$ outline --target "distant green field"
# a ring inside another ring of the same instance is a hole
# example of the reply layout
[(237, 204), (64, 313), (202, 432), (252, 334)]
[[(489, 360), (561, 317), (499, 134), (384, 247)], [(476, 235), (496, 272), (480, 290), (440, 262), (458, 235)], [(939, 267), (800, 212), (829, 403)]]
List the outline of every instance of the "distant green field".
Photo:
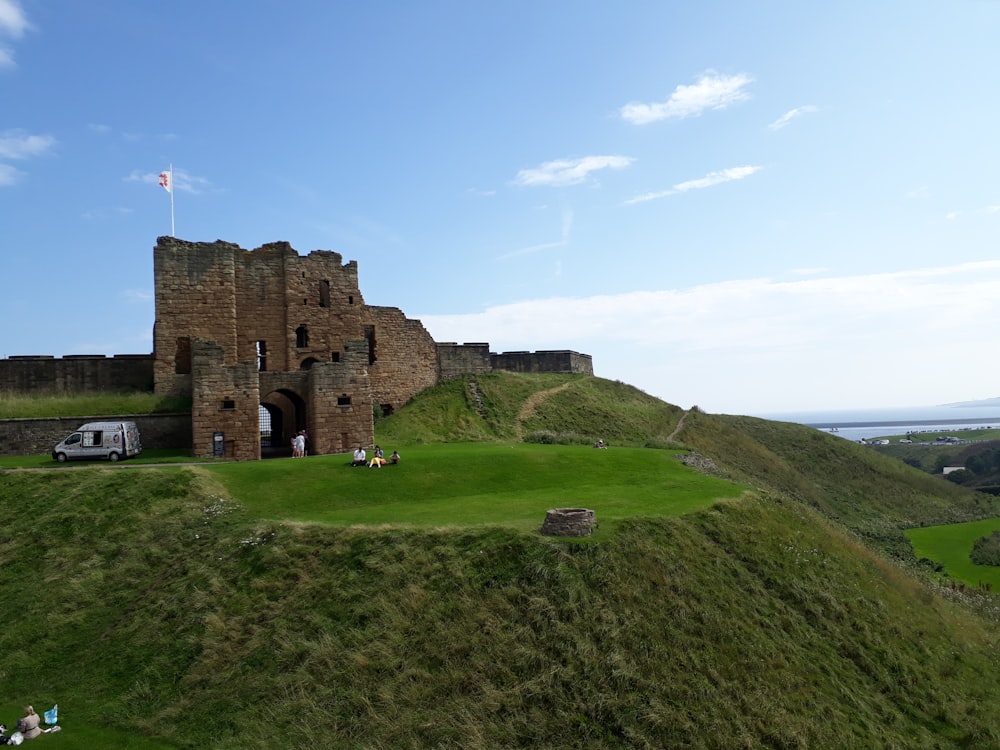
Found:
[(578, 446), (486, 443), (424, 445), (400, 448), (403, 458), (399, 465), (375, 469), (349, 467), (347, 456), (326, 456), (234, 464), (206, 464), (203, 469), (219, 480), (251, 513), (262, 518), (335, 524), (376, 526), (384, 524), (431, 526), (501, 525), (525, 530), (539, 528), (549, 508), (584, 507), (594, 510), (604, 533), (620, 519), (645, 516), (676, 516), (709, 506), (718, 499), (738, 498), (746, 487), (684, 467), (673, 453), (654, 449), (619, 449), (599, 450)]
[(972, 562), (969, 555), (975, 541), (980, 538), (1000, 529), (1000, 519), (994, 518), (974, 522), (910, 529), (905, 533), (912, 543), (917, 557), (925, 557), (943, 565), (948, 575), (955, 579), (975, 586), (981, 582), (992, 584), (994, 590), (1000, 591), (1000, 567), (977, 565)]

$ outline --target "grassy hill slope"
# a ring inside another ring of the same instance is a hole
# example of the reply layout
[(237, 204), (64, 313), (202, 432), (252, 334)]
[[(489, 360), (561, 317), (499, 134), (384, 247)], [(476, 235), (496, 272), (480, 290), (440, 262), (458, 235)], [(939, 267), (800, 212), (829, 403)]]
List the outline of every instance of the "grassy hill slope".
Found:
[(684, 517), (633, 519), (603, 543), (572, 543), (505, 528), (381, 529), (259, 522), (188, 469), (0, 474), (0, 509), (11, 522), (0, 545), (0, 595), (5, 612), (18, 612), (0, 632), (4, 655), (3, 704), (12, 712), (16, 696), (61, 706), (65, 731), (45, 742), (64, 747), (117, 747), (146, 734), (177, 747), (485, 748), (742, 747), (834, 748), (997, 747), (1000, 688), (995, 629), (967, 610), (933, 594), (803, 505), (770, 497), (726, 502)]
[[(912, 559), (902, 528), (998, 514), (994, 502), (840, 439), (802, 426), (682, 411), (619, 383), (581, 377), (503, 375), (444, 384), (377, 425), (380, 442), (400, 447), (405, 464), (387, 470), (347, 469), (333, 457), (199, 468), (97, 468), (79, 471), (0, 472), (0, 606), (7, 615), (0, 631), (0, 707), (10, 724), (20, 704), (59, 705), (66, 730), (42, 741), (55, 747), (380, 748), (1000, 748), (1000, 629), (988, 616), (993, 598), (931, 588), (875, 549)], [(566, 540), (538, 536), (519, 503), (536, 488), (545, 503), (563, 497), (602, 500), (587, 483), (617, 469), (631, 505), (594, 539)], [(669, 465), (675, 452), (517, 444), (518, 437), (569, 443), (603, 437), (616, 446), (681, 445), (712, 458), (726, 476), (755, 491), (738, 496), (726, 481), (683, 482)], [(702, 500), (684, 496), (692, 512), (673, 514), (681, 489), (702, 488)], [(475, 516), (476, 508), (490, 509), (489, 493), (513, 518)], [(397, 520), (378, 510), (395, 502)]]

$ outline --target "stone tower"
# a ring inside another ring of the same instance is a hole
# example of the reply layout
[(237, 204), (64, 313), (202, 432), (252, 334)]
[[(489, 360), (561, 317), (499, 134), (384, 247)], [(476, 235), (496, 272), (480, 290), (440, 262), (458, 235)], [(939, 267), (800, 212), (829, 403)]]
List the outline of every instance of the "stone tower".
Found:
[[(371, 446), (373, 439), (373, 405), (390, 412), (438, 381), (437, 346), (419, 321), (407, 319), (399, 309), (366, 305), (359, 289), (357, 264), (332, 251), (315, 251), (301, 257), (287, 242), (271, 243), (249, 252), (229, 242), (195, 243), (161, 236), (154, 250), (156, 321), (154, 329), (154, 379), (156, 393), (191, 396), (193, 453), (197, 456), (225, 455), (241, 459), (261, 458), (262, 447), (284, 448), (299, 429), (307, 429), (313, 453), (345, 452), (358, 445)], [(270, 422), (270, 430), (261, 431), (261, 421)]]

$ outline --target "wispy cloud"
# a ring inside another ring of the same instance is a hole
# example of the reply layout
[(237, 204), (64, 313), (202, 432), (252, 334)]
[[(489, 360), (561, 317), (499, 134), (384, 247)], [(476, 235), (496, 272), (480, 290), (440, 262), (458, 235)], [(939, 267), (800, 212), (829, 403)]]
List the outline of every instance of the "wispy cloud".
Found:
[(51, 149), (56, 143), (56, 139), (51, 136), (28, 134), (21, 130), (8, 130), (0, 134), (0, 158), (7, 159), (24, 159), (42, 155)]
[[(620, 378), (677, 404), (699, 403), (711, 410), (838, 408), (835, 398), (848, 399), (843, 408), (871, 405), (915, 405), (956, 400), (947, 393), (996, 392), (992, 354), (977, 344), (992, 337), (991, 327), (1000, 312), (1000, 260), (868, 275), (779, 280), (766, 278), (734, 280), (691, 287), (582, 297), (536, 299), (493, 307), (471, 314), (418, 316), (437, 341), (489, 341), (495, 350), (568, 348), (594, 355), (597, 375)], [(928, 402), (927, 380), (907, 375), (932, 363), (944, 367), (964, 352), (974, 360), (959, 373), (950, 369), (946, 390)]]
[[(52, 136), (28, 134), (22, 130), (9, 130), (0, 133), (0, 159), (9, 160), (24, 160), (43, 155), (50, 151), (58, 142)], [(23, 177), (25, 173), (8, 164), (0, 163), (0, 188), (14, 185)]]
[(622, 169), (633, 163), (634, 158), (618, 155), (601, 155), (570, 159), (564, 159), (545, 162), (539, 167), (519, 171), (513, 183), (522, 186), (564, 186), (577, 184), (586, 180), (592, 172), (604, 169)]
[[(213, 189), (213, 185), (207, 178), (196, 176), (175, 167), (173, 171), (173, 185), (175, 190), (196, 194), (207, 192)], [(133, 170), (123, 181), (128, 182), (135, 182), (159, 186), (159, 172), (144, 172), (140, 170)]]
[(24, 174), (24, 173), (9, 165), (0, 163), (0, 187), (4, 187), (11, 186), (17, 183)]
[[(0, 39), (4, 38), (19, 39), (30, 26), (26, 16), (23, 11), (18, 0), (0, 0)], [(0, 40), (0, 68), (16, 67), (13, 50)]]
[(561, 239), (557, 241), (543, 243), (525, 247), (506, 253), (498, 257), (498, 260), (505, 260), (510, 258), (538, 252), (567, 246), (569, 243), (574, 216), (572, 211), (568, 210), (563, 213), (562, 220)]
[(645, 202), (662, 198), (696, 189), (701, 189), (736, 180), (743, 179), (761, 170), (760, 166), (745, 165), (712, 172), (701, 178), (681, 182), (666, 190), (651, 192), (639, 195), (624, 201), (624, 205), (630, 205)]
[(666, 101), (650, 103), (630, 103), (620, 108), (620, 116), (626, 121), (640, 125), (667, 119), (680, 119), (699, 115), (706, 110), (724, 109), (734, 103), (748, 99), (751, 95), (744, 89), (754, 80), (746, 74), (727, 75), (709, 71), (700, 76), (694, 85), (678, 85)]
[(806, 114), (813, 113), (818, 111), (818, 107), (811, 105), (804, 105), (790, 110), (767, 126), (772, 130), (778, 130), (784, 128), (793, 120)]

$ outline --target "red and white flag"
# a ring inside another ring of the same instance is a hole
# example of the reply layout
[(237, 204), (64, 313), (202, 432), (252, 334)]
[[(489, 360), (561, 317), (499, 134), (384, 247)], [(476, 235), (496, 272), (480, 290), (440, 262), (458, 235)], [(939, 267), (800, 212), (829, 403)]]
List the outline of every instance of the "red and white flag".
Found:
[(165, 171), (160, 173), (159, 178), (159, 185), (164, 188), (167, 192), (172, 194), (172, 178), (171, 171)]

